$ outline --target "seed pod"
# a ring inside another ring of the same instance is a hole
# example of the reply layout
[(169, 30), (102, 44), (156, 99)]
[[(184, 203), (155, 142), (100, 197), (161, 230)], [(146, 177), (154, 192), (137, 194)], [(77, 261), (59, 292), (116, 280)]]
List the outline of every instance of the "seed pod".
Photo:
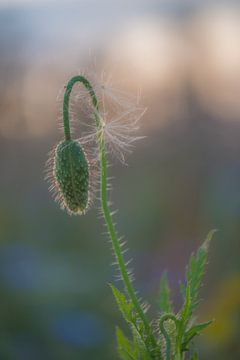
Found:
[(55, 152), (54, 163), (54, 175), (56, 183), (58, 187), (63, 204), (62, 205), (67, 209), (70, 214), (83, 214), (87, 209), (89, 201), (89, 169), (87, 160), (84, 152), (79, 142), (71, 140), (65, 140), (57, 145)]

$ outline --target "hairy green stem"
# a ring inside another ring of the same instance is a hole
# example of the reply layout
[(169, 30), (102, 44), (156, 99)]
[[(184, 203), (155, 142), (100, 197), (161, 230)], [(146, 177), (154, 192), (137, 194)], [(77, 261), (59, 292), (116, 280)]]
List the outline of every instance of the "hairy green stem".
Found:
[(174, 321), (176, 328), (178, 327), (178, 321), (174, 315), (172, 314), (164, 314), (160, 319), (159, 326), (162, 333), (165, 339), (166, 345), (166, 360), (171, 360), (171, 340), (169, 335), (167, 331), (164, 326), (164, 322), (168, 320), (170, 320)]
[(96, 128), (97, 130), (97, 138), (99, 150), (101, 174), (101, 203), (104, 217), (112, 243), (114, 251), (125, 287), (129, 297), (133, 303), (136, 311), (143, 323), (147, 334), (151, 342), (153, 349), (157, 348), (156, 340), (153, 335), (152, 330), (146, 318), (143, 310), (138, 300), (132, 284), (128, 274), (117, 233), (114, 226), (108, 204), (107, 185), (107, 164), (105, 146), (105, 142), (103, 134), (102, 124), (100, 120), (98, 101), (95, 93), (89, 81), (84, 77), (79, 75), (70, 79), (66, 87), (63, 104), (63, 118), (65, 139), (70, 141), (71, 135), (69, 121), (69, 102), (70, 94), (75, 83), (79, 82), (83, 84), (87, 90), (91, 98), (94, 111)]

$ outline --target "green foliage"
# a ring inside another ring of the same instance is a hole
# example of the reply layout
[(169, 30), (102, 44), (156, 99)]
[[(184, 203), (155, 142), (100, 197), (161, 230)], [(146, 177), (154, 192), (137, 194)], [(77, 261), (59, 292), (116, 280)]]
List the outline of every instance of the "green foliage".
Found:
[[(203, 275), (207, 259), (209, 244), (216, 230), (211, 230), (208, 235), (206, 239), (202, 245), (198, 250), (196, 255), (191, 255), (188, 267), (187, 266), (186, 275), (187, 286), (185, 289), (185, 298), (187, 295), (188, 290), (190, 293), (189, 295), (191, 303), (189, 311), (191, 312), (194, 311), (198, 304), (198, 295), (202, 277)], [(186, 288), (189, 287), (189, 289)]]
[(163, 312), (169, 313), (172, 312), (172, 306), (170, 296), (170, 290), (168, 282), (167, 274), (165, 273), (164, 273), (161, 278), (160, 283), (160, 289), (159, 302), (160, 310)]
[(190, 360), (198, 360), (199, 358), (197, 353), (195, 351), (191, 356)]
[(120, 357), (125, 360), (135, 359), (134, 349), (133, 348), (133, 344), (126, 338), (121, 329), (117, 327), (116, 332), (118, 347), (118, 352)]
[(188, 345), (193, 338), (197, 335), (199, 334), (212, 323), (212, 320), (209, 321), (204, 323), (201, 323), (193, 326), (187, 331), (185, 332), (183, 341), (182, 346), (182, 348), (184, 351), (188, 349)]
[(133, 302), (132, 304), (131, 300), (128, 301), (125, 296), (124, 294), (123, 294), (116, 288), (112, 285), (110, 285), (112, 290), (118, 306), (124, 318), (128, 323), (132, 324), (136, 322), (136, 316), (133, 311), (134, 309)]
[(118, 327), (117, 330), (118, 350), (119, 354), (122, 359), (151, 359), (153, 358), (149, 355), (154, 353), (151, 347), (151, 340), (143, 322), (138, 316), (133, 304), (132, 300), (127, 300), (124, 294), (122, 293), (112, 285), (110, 285), (118, 306), (125, 320), (128, 324), (132, 333), (133, 341), (128, 340), (124, 335), (122, 331)]
[[(178, 313), (174, 313), (170, 297), (170, 292), (167, 275), (163, 274), (160, 283), (160, 292), (159, 303), (161, 314), (160, 319), (151, 321), (151, 328), (154, 329), (154, 324), (158, 323), (158, 331), (153, 332), (157, 343), (157, 348), (151, 348), (151, 343), (145, 329), (144, 325), (138, 317), (133, 302), (113, 286), (111, 285), (112, 290), (118, 306), (131, 331), (131, 340), (128, 339), (118, 327), (117, 334), (118, 351), (119, 357), (123, 360), (149, 360), (153, 359), (164, 360), (184, 360), (186, 355), (191, 349), (191, 344), (194, 338), (210, 325), (212, 321), (196, 324), (194, 322), (193, 313), (199, 302), (199, 291), (207, 260), (207, 256), (210, 242), (215, 231), (214, 229), (208, 235), (205, 241), (195, 254), (191, 255), (189, 263), (186, 270), (186, 284), (181, 286), (184, 297), (183, 305)], [(198, 354), (194, 351), (190, 356), (190, 360), (199, 360)]]

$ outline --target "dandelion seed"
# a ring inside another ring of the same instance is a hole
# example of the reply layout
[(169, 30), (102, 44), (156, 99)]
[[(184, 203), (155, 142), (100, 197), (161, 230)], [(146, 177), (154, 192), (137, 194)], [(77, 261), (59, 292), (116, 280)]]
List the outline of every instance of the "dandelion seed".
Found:
[[(90, 113), (90, 116), (93, 121), (84, 124), (85, 128), (87, 129), (84, 134), (79, 140), (83, 144), (91, 144), (91, 148), (93, 149), (93, 144), (96, 144), (99, 136), (103, 136), (106, 148), (107, 151), (121, 162), (121, 163), (126, 164), (126, 155), (132, 152), (135, 142), (145, 137), (143, 136), (136, 136), (136, 134), (139, 129), (139, 121), (146, 112), (146, 108), (139, 106), (139, 94), (135, 96), (122, 91), (115, 88), (112, 83), (110, 78), (107, 78), (103, 72), (100, 82), (96, 77), (92, 76), (91, 80), (98, 99), (100, 99), (98, 109), (93, 109), (89, 103), (89, 96), (86, 89), (81, 89), (76, 96), (75, 102), (81, 102), (81, 108), (84, 109), (84, 114)], [(101, 131), (94, 126), (94, 120), (97, 114), (101, 123)], [(98, 157), (98, 150), (95, 145), (95, 156)]]
[(137, 136), (135, 135), (139, 128), (138, 122), (144, 114), (146, 110), (139, 108), (134, 108), (128, 109), (114, 117), (110, 118), (105, 117), (101, 117), (101, 121), (104, 123), (103, 127), (105, 142), (108, 150), (117, 158), (125, 165), (125, 155), (132, 152), (135, 142), (145, 137), (142, 136)]

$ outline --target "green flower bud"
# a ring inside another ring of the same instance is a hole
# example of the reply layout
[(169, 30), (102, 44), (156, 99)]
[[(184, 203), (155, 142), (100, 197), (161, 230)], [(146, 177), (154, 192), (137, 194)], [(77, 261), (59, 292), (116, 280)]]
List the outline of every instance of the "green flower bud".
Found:
[(65, 207), (70, 214), (84, 214), (89, 204), (89, 166), (84, 152), (79, 142), (72, 140), (65, 140), (56, 146), (54, 160), (54, 176), (56, 184), (60, 193), (59, 196), (62, 202), (63, 207)]

